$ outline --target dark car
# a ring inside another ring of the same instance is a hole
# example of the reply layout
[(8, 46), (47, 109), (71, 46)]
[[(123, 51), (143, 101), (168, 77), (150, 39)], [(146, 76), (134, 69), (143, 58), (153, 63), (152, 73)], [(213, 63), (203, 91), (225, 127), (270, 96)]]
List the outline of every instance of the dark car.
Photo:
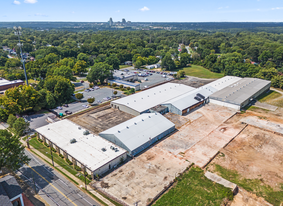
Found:
[(67, 114), (72, 114), (72, 112), (67, 110), (64, 112)]
[(82, 81), (81, 79), (81, 83), (84, 83), (83, 79)]
[(68, 104), (63, 104), (64, 107), (69, 107)]

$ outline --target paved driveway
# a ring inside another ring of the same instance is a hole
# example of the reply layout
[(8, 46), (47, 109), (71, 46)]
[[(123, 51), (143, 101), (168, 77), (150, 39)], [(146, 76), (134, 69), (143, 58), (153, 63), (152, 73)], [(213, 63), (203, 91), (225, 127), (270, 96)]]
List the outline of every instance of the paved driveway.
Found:
[(35, 129), (49, 124), (46, 120), (49, 115), (51, 115), (53, 114), (49, 112), (47, 113), (38, 114), (30, 115), (29, 114), (26, 118), (30, 123), (30, 127), (31, 129)]
[[(62, 110), (56, 109), (54, 109), (52, 110), (58, 113), (65, 113), (66, 110), (70, 111), (73, 113), (86, 109), (86, 108), (81, 105), (88, 105), (87, 99), (90, 97), (94, 97), (95, 99), (94, 105), (96, 103), (98, 103), (98, 100), (102, 102), (103, 102), (107, 101), (102, 99), (104, 98), (113, 96), (112, 95), (114, 90), (113, 90), (109, 88), (102, 88), (100, 89), (88, 92), (83, 92), (84, 98), (80, 101), (82, 102), (74, 102), (68, 105), (70, 107), (62, 107)], [(119, 90), (117, 95), (121, 95), (123, 93), (120, 91)], [(75, 100), (75, 97), (74, 98)]]

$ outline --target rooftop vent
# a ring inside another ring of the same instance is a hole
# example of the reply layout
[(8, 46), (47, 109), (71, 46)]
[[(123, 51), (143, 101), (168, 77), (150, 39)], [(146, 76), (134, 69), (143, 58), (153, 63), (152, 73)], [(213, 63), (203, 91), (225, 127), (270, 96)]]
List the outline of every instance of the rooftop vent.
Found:
[(120, 133), (119, 129), (118, 132), (119, 133)]
[(87, 131), (86, 129), (83, 133), (83, 135), (88, 135), (89, 133), (88, 129)]
[(126, 126), (127, 129), (130, 129), (128, 128), (130, 127)]
[(72, 144), (77, 142), (75, 138), (74, 138), (70, 140), (71, 145)]
[(134, 124), (137, 125), (136, 121)]
[(78, 127), (79, 130), (81, 130), (81, 127)]
[(104, 152), (106, 151), (106, 148), (104, 148), (100, 149)]

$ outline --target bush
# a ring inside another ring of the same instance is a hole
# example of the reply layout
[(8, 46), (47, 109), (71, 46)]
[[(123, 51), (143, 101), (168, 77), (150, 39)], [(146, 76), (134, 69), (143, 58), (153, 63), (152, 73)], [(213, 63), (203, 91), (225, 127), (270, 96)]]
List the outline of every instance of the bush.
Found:
[(92, 180), (92, 176), (91, 175), (87, 175), (88, 179)]
[(131, 88), (129, 87), (126, 88), (127, 90), (131, 90)]
[(64, 156), (61, 154), (58, 155), (63, 159), (64, 159)]
[(113, 82), (112, 87), (116, 87), (117, 85), (118, 84), (114, 83)]
[(45, 143), (43, 144), (47, 147), (49, 147), (49, 144)]
[(78, 166), (76, 165), (74, 166), (75, 170), (80, 171), (81, 171), (81, 168)]
[(115, 91), (113, 93), (114, 95), (118, 95), (116, 94), (119, 92)]
[(120, 85), (119, 87), (120, 89), (124, 88), (124, 85)]
[(57, 152), (56, 149), (55, 150), (52, 146), (51, 150), (56, 153)]
[(135, 93), (135, 89), (133, 88), (132, 87), (130, 91), (132, 94)]
[(67, 157), (66, 162), (70, 165), (72, 165), (73, 164)]
[(125, 88), (121, 88), (121, 91), (125, 91), (126, 89)]
[(97, 82), (97, 85), (101, 85), (101, 82)]
[(90, 83), (89, 86), (91, 88), (95, 85), (92, 83)]
[(111, 83), (107, 83), (109, 84), (107, 85), (111, 87)]
[(38, 139), (38, 141), (42, 143), (44, 141), (42, 139)]
[(81, 93), (77, 93), (76, 92), (75, 97), (80, 100), (83, 98), (83, 94)]
[(89, 104), (93, 103), (95, 100), (95, 98), (93, 97), (89, 98), (88, 97), (87, 101)]

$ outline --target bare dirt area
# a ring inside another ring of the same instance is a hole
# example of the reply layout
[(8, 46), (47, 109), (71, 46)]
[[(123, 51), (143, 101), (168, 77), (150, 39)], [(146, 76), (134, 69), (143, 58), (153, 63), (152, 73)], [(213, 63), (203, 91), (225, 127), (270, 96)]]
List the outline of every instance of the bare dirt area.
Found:
[(175, 83), (182, 84), (196, 88), (203, 86), (206, 84), (207, 84), (211, 82), (216, 80), (214, 79), (206, 79), (194, 77), (187, 77), (187, 78), (180, 80), (175, 80), (171, 81), (171, 83)]
[(269, 203), (264, 200), (264, 199), (246, 191), (246, 190), (240, 188), (238, 193), (237, 194), (234, 198), (233, 201), (230, 206), (271, 206), (273, 205)]
[(134, 117), (134, 116), (112, 108), (108, 105), (107, 106), (101, 107), (80, 115), (71, 117), (68, 119), (85, 128), (96, 134), (100, 134), (99, 133), (117, 125), (130, 119)]
[(186, 117), (182, 116), (172, 113), (166, 113), (164, 116), (169, 120), (175, 124), (176, 129), (179, 129), (184, 125), (190, 122), (190, 119)]
[(155, 146), (144, 153), (140, 155), (124, 165), (94, 184), (95, 187), (106, 192), (132, 206), (135, 202), (139, 202), (138, 205), (145, 205), (149, 200), (153, 198), (159, 193), (175, 178), (178, 173), (182, 173), (190, 164), (190, 163), (167, 152)]
[(213, 160), (209, 166), (210, 170), (214, 168), (214, 164), (217, 164), (221, 166), (230, 170), (235, 170), (243, 177), (247, 179), (255, 179), (262, 178), (266, 184), (270, 185), (271, 187), (276, 188), (279, 183), (283, 183), (283, 136), (274, 134), (273, 132), (266, 131), (256, 128), (252, 126), (248, 126), (244, 131), (233, 140), (230, 144), (220, 151), (223, 155), (219, 155)]
[(218, 106), (213, 104), (208, 105), (204, 106), (197, 110), (187, 115), (179, 118), (186, 118), (190, 120), (190, 122), (181, 127), (178, 131), (157, 145), (160, 148), (168, 151), (176, 155), (184, 156), (187, 150), (196, 145), (199, 141), (205, 137), (210, 133), (217, 128), (226, 120), (235, 114), (235, 110), (223, 107)]

